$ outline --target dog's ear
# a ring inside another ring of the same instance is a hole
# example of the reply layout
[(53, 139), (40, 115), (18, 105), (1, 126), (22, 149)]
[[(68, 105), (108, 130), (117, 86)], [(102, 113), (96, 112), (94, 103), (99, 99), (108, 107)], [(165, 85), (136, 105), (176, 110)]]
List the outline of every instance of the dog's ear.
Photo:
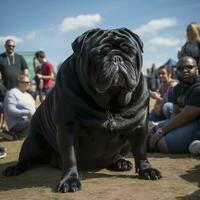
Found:
[(137, 43), (141, 51), (142, 53), (143, 51), (143, 43), (139, 36), (135, 33), (134, 33), (128, 29), (126, 28), (122, 28), (122, 29), (130, 34), (134, 39)]
[(93, 29), (89, 30), (85, 32), (74, 40), (72, 44), (72, 48), (75, 54), (80, 55), (81, 55), (85, 42), (87, 39), (89, 37), (100, 30), (101, 29)]

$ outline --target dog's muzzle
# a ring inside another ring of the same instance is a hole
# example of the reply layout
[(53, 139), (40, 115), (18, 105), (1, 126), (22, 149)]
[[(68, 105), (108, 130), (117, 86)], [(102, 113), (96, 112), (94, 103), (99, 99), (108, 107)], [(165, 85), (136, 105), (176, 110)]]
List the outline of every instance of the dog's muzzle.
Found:
[(124, 62), (122, 57), (118, 55), (116, 55), (112, 57), (112, 62), (114, 62), (114, 64), (118, 64), (119, 63), (123, 64)]
[(115, 73), (112, 81), (112, 85), (110, 86), (123, 86), (125, 83), (125, 79), (123, 75), (120, 71), (120, 67), (119, 66), (124, 64), (123, 58), (121, 56), (117, 55), (116, 55), (111, 58), (113, 59), (111, 59), (113, 64), (115, 68)]

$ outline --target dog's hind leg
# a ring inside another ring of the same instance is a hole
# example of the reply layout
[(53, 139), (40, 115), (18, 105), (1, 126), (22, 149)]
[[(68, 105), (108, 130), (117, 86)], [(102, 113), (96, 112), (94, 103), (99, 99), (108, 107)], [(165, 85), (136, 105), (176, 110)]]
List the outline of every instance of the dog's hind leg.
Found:
[(130, 151), (130, 146), (128, 142), (128, 140), (125, 145), (122, 148), (119, 154), (117, 155), (116, 156), (113, 160), (113, 164), (108, 167), (110, 169), (116, 171), (129, 171), (131, 170), (133, 166), (131, 162), (129, 160), (125, 159), (125, 157)]
[(40, 134), (33, 131), (27, 136), (21, 148), (18, 161), (16, 165), (10, 166), (6, 168), (3, 172), (3, 175), (6, 176), (15, 176), (20, 174), (29, 169), (32, 165), (40, 162), (48, 159), (50, 160), (51, 153), (50, 152), (46, 152), (46, 147), (47, 143), (44, 138)]

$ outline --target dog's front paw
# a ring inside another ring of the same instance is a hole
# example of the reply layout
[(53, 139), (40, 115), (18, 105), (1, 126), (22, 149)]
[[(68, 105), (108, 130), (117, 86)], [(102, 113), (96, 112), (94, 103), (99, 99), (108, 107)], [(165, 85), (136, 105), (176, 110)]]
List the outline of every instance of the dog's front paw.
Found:
[(162, 176), (161, 177), (161, 172), (159, 170), (152, 168), (151, 164), (147, 161), (149, 160), (140, 160), (138, 163), (138, 165), (136, 165), (136, 172), (138, 172), (139, 176), (139, 178), (147, 180), (156, 180), (161, 178)]
[(139, 170), (138, 175), (139, 173), (139, 178), (147, 180), (156, 180), (161, 178), (162, 176), (161, 177), (161, 172), (159, 170), (151, 168), (146, 168), (148, 169)]
[(75, 192), (81, 189), (81, 184), (79, 179), (77, 178), (67, 178), (69, 179), (63, 178), (60, 182), (57, 188), (57, 191), (60, 192), (66, 193), (67, 192)]

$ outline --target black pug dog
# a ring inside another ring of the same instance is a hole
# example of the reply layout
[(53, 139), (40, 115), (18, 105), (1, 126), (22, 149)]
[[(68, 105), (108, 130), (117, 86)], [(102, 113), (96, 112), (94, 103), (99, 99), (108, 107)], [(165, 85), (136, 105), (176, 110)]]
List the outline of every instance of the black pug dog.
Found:
[(144, 78), (141, 71), (142, 65), (142, 48), (143, 44), (138, 36), (126, 28), (108, 30), (94, 29), (87, 31), (79, 37), (71, 44), (74, 52), (62, 65), (58, 72), (55, 86), (44, 101), (37, 110), (32, 119), (30, 133), (23, 143), (19, 157), (18, 163), (5, 169), (3, 173), (6, 176), (15, 176), (21, 174), (32, 166), (37, 163), (50, 163), (57, 167), (62, 168), (62, 176), (57, 188), (58, 191), (65, 192), (73, 192), (79, 190), (81, 186), (78, 169), (84, 169), (110, 168), (114, 170), (123, 171), (132, 169), (132, 164), (122, 156), (127, 152), (127, 147), (129, 145), (135, 159), (135, 168), (140, 178), (153, 180), (161, 177), (160, 171), (152, 168), (147, 159), (146, 150), (147, 122), (146, 123), (149, 99), (149, 95)]

